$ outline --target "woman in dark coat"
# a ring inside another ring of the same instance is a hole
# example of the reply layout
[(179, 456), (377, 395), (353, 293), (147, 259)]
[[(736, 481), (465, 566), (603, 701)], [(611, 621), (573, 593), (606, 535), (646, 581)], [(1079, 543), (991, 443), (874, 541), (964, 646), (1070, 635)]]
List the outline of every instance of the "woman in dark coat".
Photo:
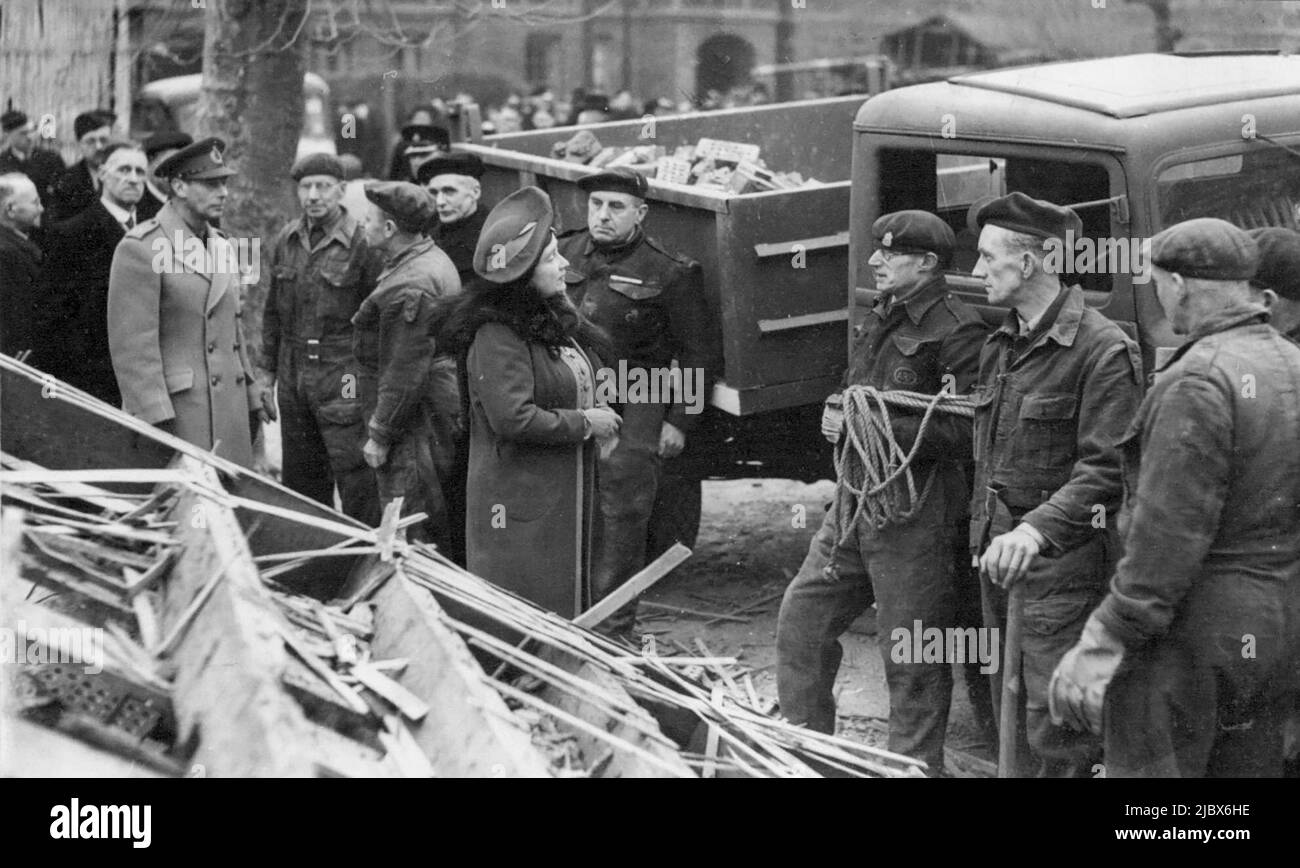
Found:
[(566, 295), (563, 274), (567, 263), (556, 248), (551, 202), (539, 188), (525, 187), (503, 200), (487, 217), (473, 258), (476, 276), (448, 318), (444, 331), (451, 346), (461, 348), (471, 432), (466, 517), (468, 570), (568, 618), (590, 607), (590, 539), (596, 448), (611, 448), (621, 419), (610, 408), (595, 406), (595, 387), (603, 335), (579, 315)]

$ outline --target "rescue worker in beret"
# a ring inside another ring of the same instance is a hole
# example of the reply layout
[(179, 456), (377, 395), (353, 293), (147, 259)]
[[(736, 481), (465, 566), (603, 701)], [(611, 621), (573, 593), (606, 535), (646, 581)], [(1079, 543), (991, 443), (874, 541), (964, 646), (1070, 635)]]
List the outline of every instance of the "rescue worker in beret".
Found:
[(142, 222), (126, 233), (116, 249), (110, 272), (107, 303), (108, 337), (112, 362), (126, 412), (230, 460), (251, 468), (253, 461), (250, 415), (266, 421), (275, 417), (273, 402), (254, 377), (242, 331), (240, 301), (240, 276), (231, 244), (211, 223), (221, 217), (227, 195), (227, 177), (236, 173), (224, 163), (224, 141), (209, 137), (177, 152), (157, 170), (168, 179), (172, 195), (154, 219)]
[(1300, 349), (1268, 324), (1268, 306), (1247, 283), (1258, 274), (1259, 247), (1246, 232), (1222, 220), (1201, 217), (1171, 226), (1149, 240), (1155, 291), (1175, 333), (1188, 337), (1163, 367), (1121, 442), (1125, 475), (1124, 553), (1104, 598), (1088, 620), (1081, 637), (1057, 667), (1051, 683), (1051, 714), (1069, 727), (1104, 734), (1106, 776), (1267, 777), (1282, 774), (1282, 724), (1296, 705), (1300, 631), (1300, 458), (1295, 446), (1300, 424)]
[(303, 215), (282, 228), (272, 242), (269, 261), (270, 283), (263, 320), (263, 363), (271, 385), (276, 387), (282, 434), (282, 477), (285, 485), (332, 508), (336, 486), (344, 513), (372, 526), (379, 523), (380, 511), (375, 476), (361, 453), (366, 437), (359, 367), (352, 350), (352, 318), (375, 287), (383, 257), (365, 241), (361, 223), (341, 206), (343, 169), (337, 157), (314, 153), (298, 160), (291, 169)]
[(1300, 232), (1279, 226), (1249, 230), (1249, 234), (1260, 249), (1260, 260), (1256, 275), (1250, 279), (1251, 285), (1263, 292), (1270, 307), (1270, 322), (1274, 328), (1294, 341), (1300, 342)]
[(157, 168), (176, 151), (192, 144), (193, 140), (189, 134), (178, 131), (165, 131), (152, 134), (142, 145), (148, 164), (148, 176), (145, 182), (145, 189), (141, 199), (137, 206), (137, 214), (141, 220), (153, 219), (167, 199), (166, 180), (157, 176)]
[(363, 447), (364, 460), (375, 469), (382, 507), (399, 497), (403, 498), (402, 514), (425, 512), (429, 519), (410, 533), (411, 538), (447, 546), (451, 521), (433, 452), (434, 415), (460, 412), (458, 398), (453, 406), (435, 407), (431, 379), (436, 368), (454, 378), (455, 361), (435, 346), (433, 328), (439, 301), (461, 293), (460, 281), (449, 259), (422, 232), (433, 211), (433, 200), (424, 189), (408, 182), (368, 182), (364, 191), (371, 205), (363, 223), (366, 242), (385, 259), (374, 289), (353, 316), (354, 333), (353, 352), (361, 368), (368, 436)]
[(464, 358), (470, 414), (470, 468), (466, 525), (468, 570), (570, 619), (595, 602), (589, 585), (596, 449), (608, 449), (619, 434), (620, 417), (597, 401), (595, 385), (606, 337), (574, 309), (565, 292), (564, 271), (567, 262), (558, 251), (551, 200), (539, 188), (527, 186), (506, 197), (488, 214), (475, 255), (476, 280), (448, 317), (444, 331)]
[[(698, 263), (670, 252), (643, 230), (648, 184), (644, 176), (624, 168), (587, 175), (577, 183), (588, 195), (587, 227), (560, 235), (560, 254), (569, 262), (565, 277), (571, 300), (587, 318), (612, 337), (613, 356), (604, 360), (612, 370), (624, 362), (628, 370), (668, 370), (675, 359), (685, 376), (699, 377), (706, 397), (720, 366), (720, 344), (702, 288)], [(650, 524), (666, 462), (680, 455), (698, 415), (689, 412), (681, 394), (670, 397), (673, 403), (627, 403), (613, 407), (624, 419), (617, 448), (600, 462), (598, 493), (600, 508), (595, 537), (593, 585), (597, 600), (611, 593), (645, 565)], [(614, 635), (630, 636), (636, 620), (635, 600), (606, 621), (602, 629)]]
[[(956, 571), (957, 525), (967, 514), (971, 422), (967, 417), (936, 415), (924, 432), (912, 470), (918, 483), (930, 489), (911, 515), (879, 529), (860, 523), (846, 544), (836, 546), (840, 536), (836, 509), (829, 510), (781, 604), (777, 630), (777, 683), (781, 714), (789, 720), (820, 732), (833, 733), (836, 719), (833, 689), (842, 654), (838, 638), (875, 600), (879, 633), (886, 637), (899, 627), (911, 632), (915, 621), (941, 630), (956, 626), (961, 595), (975, 596), (968, 569), (963, 576)], [(937, 215), (913, 210), (882, 215), (871, 227), (876, 249), (868, 261), (879, 295), (854, 346), (843, 384), (935, 394), (944, 391), (966, 394), (975, 384), (979, 353), (987, 331), (978, 314), (950, 292), (943, 274), (952, 259), (954, 232)], [(881, 644), (890, 698), (889, 749), (926, 761), (932, 775), (940, 774), (952, 689), (951, 662), (896, 661), (887, 645)], [(920, 430), (920, 415), (900, 410), (891, 417), (894, 436), (904, 452), (911, 451)], [(844, 434), (838, 393), (826, 401), (822, 433), (834, 443)]]
[(437, 212), (426, 228), (427, 233), (451, 259), (464, 285), (474, 276), (473, 255), (488, 211), (480, 202), (482, 193), (480, 179), (484, 173), (483, 163), (475, 154), (454, 153), (436, 157), (420, 166), (416, 179), (434, 198)]
[(1082, 289), (1043, 267), (1052, 246), (1083, 234), (1081, 220), (1072, 210), (1014, 192), (981, 205), (973, 216), (980, 229), (975, 276), (982, 277), (989, 303), (1012, 308), (982, 349), (975, 421), (975, 473), (970, 544), (982, 572), (986, 625), (1007, 638), (1008, 619), (1018, 619), (1021, 639), (1018, 648), (1006, 647), (1002, 677), (1023, 681), (1023, 688), (995, 693), (998, 706), (1008, 694), (1023, 700), (1023, 708), (1007, 709), (1003, 721), (1015, 714), (1017, 749), (1001, 759), (1009, 772), (1019, 776), (1091, 776), (1101, 754), (1097, 737), (1055, 726), (1048, 715), (1048, 682), (1057, 663), (1078, 638), (1089, 613), (1100, 599), (1119, 551), (1114, 525), (1121, 497), (1120, 442), (1141, 400), (1142, 370), (1137, 346), (1110, 320), (1086, 305)]

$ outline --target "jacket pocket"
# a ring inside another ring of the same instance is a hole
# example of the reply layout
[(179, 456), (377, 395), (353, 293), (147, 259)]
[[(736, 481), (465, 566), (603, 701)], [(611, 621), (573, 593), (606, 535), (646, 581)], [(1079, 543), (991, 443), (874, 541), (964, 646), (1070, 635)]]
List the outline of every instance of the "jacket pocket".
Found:
[(362, 447), (367, 434), (363, 421), (363, 408), (360, 401), (350, 400), (338, 400), (320, 405), (317, 411), (321, 423), (320, 433), (330, 459), (331, 467), (336, 471), (346, 471), (358, 468), (365, 464)]
[(622, 278), (618, 275), (611, 274), (608, 279), (608, 285), (610, 289), (634, 301), (642, 301), (657, 297), (662, 294), (663, 288), (662, 284), (652, 281), (641, 282), (639, 278)]
[(168, 394), (174, 394), (192, 388), (194, 379), (193, 369), (183, 368), (165, 374), (165, 383)]
[(1076, 449), (1076, 425), (1074, 419), (1077, 408), (1077, 397), (1070, 393), (1026, 394), (1020, 404), (1018, 416), (1022, 446), (1022, 457), (1027, 464), (1042, 469), (1058, 469), (1071, 463)]
[(1056, 593), (1042, 599), (1024, 601), (1022, 625), (1025, 635), (1043, 638), (1052, 637), (1069, 630), (1069, 643), (1062, 648), (1062, 653), (1070, 647), (1081, 632), (1084, 623), (1097, 603), (1097, 594), (1087, 591), (1075, 591), (1063, 593)]
[(937, 388), (937, 341), (895, 333), (891, 338), (891, 342), (900, 357), (889, 360), (886, 371), (891, 386), (905, 390), (930, 391)]

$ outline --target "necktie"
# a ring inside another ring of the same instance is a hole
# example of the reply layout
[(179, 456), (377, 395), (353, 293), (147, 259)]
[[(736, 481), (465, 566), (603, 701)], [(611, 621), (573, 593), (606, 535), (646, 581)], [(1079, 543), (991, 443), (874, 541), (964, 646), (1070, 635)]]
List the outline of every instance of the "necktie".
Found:
[(136, 224), (136, 220), (134, 212), (129, 213), (124, 225), (126, 230), (129, 231), (134, 228)]

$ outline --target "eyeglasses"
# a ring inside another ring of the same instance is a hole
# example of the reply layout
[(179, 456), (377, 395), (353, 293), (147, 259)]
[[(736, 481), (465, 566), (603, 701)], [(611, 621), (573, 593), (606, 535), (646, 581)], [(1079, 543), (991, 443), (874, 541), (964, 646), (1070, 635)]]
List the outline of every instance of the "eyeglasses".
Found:
[(890, 263), (896, 258), (902, 256), (923, 256), (926, 254), (907, 251), (893, 251), (879, 246), (875, 251), (885, 263)]

